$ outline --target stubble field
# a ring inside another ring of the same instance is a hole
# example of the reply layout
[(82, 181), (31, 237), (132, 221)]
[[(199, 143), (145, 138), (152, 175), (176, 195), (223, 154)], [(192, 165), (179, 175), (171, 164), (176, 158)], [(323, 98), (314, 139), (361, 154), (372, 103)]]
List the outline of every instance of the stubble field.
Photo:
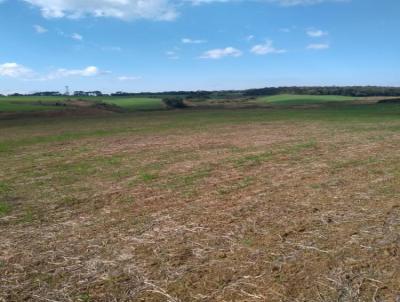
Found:
[(400, 107), (396, 105), (338, 105), (314, 108), (287, 108), (226, 110), (192, 110), (114, 114), (103, 116), (5, 119), (0, 122), (0, 301), (396, 301), (400, 300)]

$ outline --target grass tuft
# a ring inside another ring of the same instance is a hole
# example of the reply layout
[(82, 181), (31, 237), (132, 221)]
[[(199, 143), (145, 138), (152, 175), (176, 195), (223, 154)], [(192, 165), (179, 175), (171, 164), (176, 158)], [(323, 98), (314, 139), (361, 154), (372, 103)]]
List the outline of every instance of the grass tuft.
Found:
[(8, 215), (11, 211), (11, 206), (8, 204), (4, 202), (0, 202), (0, 217)]

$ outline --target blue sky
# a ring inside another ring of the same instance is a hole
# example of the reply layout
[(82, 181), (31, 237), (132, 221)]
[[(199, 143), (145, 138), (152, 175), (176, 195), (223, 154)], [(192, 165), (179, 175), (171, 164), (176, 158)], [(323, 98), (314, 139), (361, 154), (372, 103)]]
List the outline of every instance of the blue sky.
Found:
[(43, 0), (0, 0), (0, 93), (61, 90), (68, 84), (72, 90), (137, 91), (193, 90), (204, 89), (238, 89), (271, 86), (294, 85), (381, 85), (400, 86), (400, 1), (395, 0)]

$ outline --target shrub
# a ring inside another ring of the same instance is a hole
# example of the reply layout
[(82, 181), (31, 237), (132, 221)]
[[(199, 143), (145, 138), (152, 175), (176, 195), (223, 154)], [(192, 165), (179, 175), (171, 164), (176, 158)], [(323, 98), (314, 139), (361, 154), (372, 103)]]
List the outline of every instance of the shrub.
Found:
[(400, 98), (393, 98), (391, 99), (384, 99), (379, 101), (378, 103), (381, 104), (400, 104)]
[(169, 108), (179, 109), (184, 108), (188, 107), (187, 106), (182, 98), (176, 97), (167, 97), (169, 98), (165, 98), (162, 100), (165, 105)]

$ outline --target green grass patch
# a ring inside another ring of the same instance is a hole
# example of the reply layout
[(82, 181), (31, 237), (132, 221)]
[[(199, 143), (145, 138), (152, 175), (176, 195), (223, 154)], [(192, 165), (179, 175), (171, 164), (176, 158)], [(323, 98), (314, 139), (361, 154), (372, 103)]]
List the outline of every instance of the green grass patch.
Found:
[(62, 102), (70, 98), (63, 96), (8, 96), (6, 97), (2, 97), (0, 98), (0, 102), (23, 103), (27, 104), (30, 103), (49, 103)]
[(184, 186), (190, 186), (194, 185), (197, 181), (209, 176), (211, 172), (211, 168), (201, 168), (201, 169), (194, 171), (191, 173), (187, 175), (183, 175), (179, 177), (178, 178), (177, 180)]
[(355, 97), (340, 96), (332, 95), (299, 95), (284, 94), (280, 95), (268, 96), (257, 98), (257, 102), (262, 103), (270, 104), (285, 105), (299, 105), (314, 104), (318, 104), (330, 102), (339, 102), (352, 101), (358, 99)]
[(140, 172), (138, 177), (139, 177), (140, 180), (144, 182), (150, 182), (155, 180), (159, 177), (157, 176), (159, 175), (151, 173), (147, 172)]
[(179, 174), (171, 175), (168, 179), (168, 181), (164, 186), (171, 189), (184, 188), (185, 191), (191, 191), (197, 182), (211, 175), (212, 169), (211, 167), (204, 167), (197, 170), (193, 170), (193, 171), (187, 174)]
[(25, 210), (20, 220), (21, 223), (28, 223), (26, 224), (32, 223), (41, 218), (40, 212), (29, 206), (25, 209)]
[(313, 140), (308, 141), (303, 143), (300, 143), (284, 148), (283, 153), (285, 153), (294, 154), (302, 151), (308, 149), (312, 149), (317, 147), (317, 141)]
[(15, 148), (24, 146), (47, 143), (65, 142), (89, 137), (97, 137), (106, 136), (119, 133), (129, 132), (135, 130), (125, 129), (110, 129), (106, 130), (82, 131), (72, 132), (68, 132), (60, 134), (42, 136), (30, 137), (18, 140), (10, 140), (0, 141), (0, 152), (7, 152), (11, 151)]
[(148, 110), (158, 110), (165, 109), (165, 107), (161, 100), (162, 99), (154, 98), (116, 98), (114, 99), (107, 99), (103, 100), (103, 102), (108, 104), (112, 104), (127, 110), (129, 111)]
[(0, 181), (0, 194), (3, 195), (10, 192), (11, 190), (10, 186), (5, 182), (4, 181)]
[(274, 150), (270, 150), (254, 154), (246, 155), (239, 158), (234, 159), (234, 163), (236, 167), (243, 167), (256, 166), (268, 161), (273, 160), (276, 156), (283, 155), (294, 155), (305, 150), (315, 148), (317, 147), (317, 143), (314, 139), (309, 141), (305, 142), (283, 147), (275, 146)]
[(76, 97), (72, 96), (70, 97), (60, 96), (52, 97), (30, 96), (19, 96), (17, 97), (4, 97), (0, 98), (0, 112), (25, 112), (51, 110), (61, 110), (66, 107), (60, 106), (55, 106), (56, 104), (68, 101), (81, 100), (89, 101), (94, 103), (99, 102), (115, 105), (129, 111), (154, 110), (166, 109), (160, 98), (127, 97)]
[(332, 168), (335, 170), (345, 169), (348, 168), (352, 168), (371, 165), (379, 163), (379, 159), (375, 157), (368, 157), (370, 158), (362, 159), (358, 159), (360, 158), (355, 159), (343, 160), (336, 161), (332, 163)]
[[(400, 121), (400, 105), (337, 105), (327, 107), (302, 109), (277, 107), (273, 109), (225, 110), (197, 110), (179, 111), (136, 112), (107, 117), (89, 117), (77, 119), (68, 117), (56, 119), (32, 119), (0, 121), (0, 128), (4, 129), (4, 133), (17, 131), (26, 135), (0, 136), (0, 152), (11, 152), (16, 148), (29, 145), (71, 141), (85, 138), (140, 133), (152, 133), (170, 131), (186, 132), (191, 131), (203, 131), (208, 128), (212, 128), (227, 125), (249, 123), (260, 123), (281, 121), (286, 122), (320, 122), (347, 123), (346, 127), (351, 127), (350, 123), (367, 123), (375, 127), (380, 127), (383, 123)], [(387, 125), (393, 132), (397, 132), (400, 128), (399, 124)], [(34, 130), (41, 130), (47, 127), (47, 134), (37, 135)], [(69, 129), (64, 132), (59, 133), (60, 129)]]
[(5, 216), (11, 212), (11, 206), (8, 204), (4, 202), (0, 201), (0, 217)]
[(17, 102), (8, 102), (0, 100), (0, 112), (7, 112), (11, 113), (18, 112), (28, 112), (43, 111), (56, 110), (60, 110), (64, 108), (65, 107), (56, 106), (52, 106), (41, 104), (29, 104)]
[(77, 301), (82, 302), (91, 302), (92, 300), (89, 293), (82, 293), (84, 294), (79, 294), (81, 295), (77, 296)]
[(273, 154), (273, 152), (271, 151), (268, 151), (264, 152), (256, 154), (250, 154), (235, 160), (236, 167), (237, 166), (250, 166), (257, 165), (268, 160), (272, 158)]

